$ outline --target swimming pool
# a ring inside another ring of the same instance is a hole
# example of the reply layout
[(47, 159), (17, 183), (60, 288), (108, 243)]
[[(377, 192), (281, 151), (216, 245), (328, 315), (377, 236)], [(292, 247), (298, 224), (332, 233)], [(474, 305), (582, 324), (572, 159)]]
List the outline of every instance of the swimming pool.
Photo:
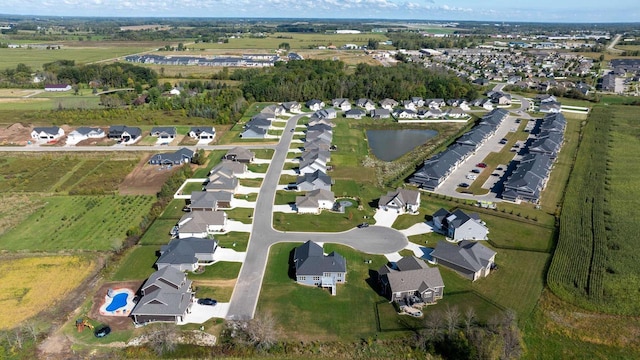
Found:
[(100, 309), (100, 314), (110, 316), (128, 316), (135, 305), (133, 299), (135, 295), (133, 291), (127, 288), (120, 288), (118, 289), (110, 289), (105, 296), (105, 300)]

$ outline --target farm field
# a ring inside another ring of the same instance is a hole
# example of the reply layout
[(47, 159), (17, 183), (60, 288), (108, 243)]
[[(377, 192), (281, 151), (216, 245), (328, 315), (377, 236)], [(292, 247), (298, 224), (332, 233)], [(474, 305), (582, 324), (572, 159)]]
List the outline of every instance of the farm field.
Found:
[(49, 155), (25, 155), (21, 157), (0, 157), (0, 192), (67, 192), (73, 194), (95, 194), (114, 193), (127, 174), (132, 170), (139, 159), (130, 153), (121, 156), (115, 155), (113, 159), (88, 155), (80, 157), (57, 154)]
[(83, 64), (115, 58), (148, 50), (148, 48), (137, 46), (127, 46), (111, 44), (107, 45), (90, 47), (72, 47), (62, 46), (62, 48), (54, 50), (21, 48), (14, 49), (4, 48), (0, 48), (0, 70), (11, 68), (15, 68), (17, 64), (22, 63), (33, 68), (35, 70), (41, 69), (43, 64), (59, 60), (75, 60), (77, 64)]
[[(44, 256), (42, 257), (14, 258), (4, 258), (0, 263), (0, 330), (9, 329), (21, 323), (43, 311), (52, 308), (89, 275), (94, 269), (97, 263), (89, 256)], [(66, 281), (59, 281), (62, 277)]]
[[(244, 50), (251, 49), (259, 50), (263, 52), (271, 53), (278, 48), (279, 44), (284, 43), (289, 43), (291, 51), (314, 48), (320, 46), (326, 46), (333, 45), (339, 47), (348, 44), (366, 45), (369, 39), (374, 39), (378, 41), (386, 41), (387, 37), (383, 34), (366, 33), (356, 34), (335, 34), (327, 33), (323, 34), (315, 33), (274, 33), (262, 38), (252, 38), (246, 37), (229, 39), (228, 43), (221, 44), (215, 43), (200, 43), (191, 45), (192, 48), (199, 49), (223, 49), (227, 50), (234, 49), (240, 49)], [(252, 53), (246, 51), (243, 53)]]
[(45, 205), (35, 211), (22, 222), (3, 234), (0, 240), (0, 249), (12, 251), (50, 251), (73, 250), (96, 250), (100, 251), (113, 250), (119, 248), (126, 237), (129, 230), (135, 230), (148, 213), (155, 198), (151, 196), (113, 196), (52, 196), (44, 199)]

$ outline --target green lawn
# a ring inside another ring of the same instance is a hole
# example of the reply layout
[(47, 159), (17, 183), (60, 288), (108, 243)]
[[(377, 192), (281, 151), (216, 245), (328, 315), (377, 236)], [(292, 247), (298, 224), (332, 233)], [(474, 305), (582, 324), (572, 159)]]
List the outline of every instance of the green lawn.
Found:
[(486, 214), (482, 214), (481, 219), (486, 222), (486, 226), (490, 229), (488, 236), (492, 243), (499, 247), (513, 248), (520, 249), (550, 252), (553, 245), (554, 237), (554, 233), (553, 229), (533, 224), (525, 223)]
[(202, 191), (203, 185), (203, 183), (199, 182), (189, 182), (183, 187), (182, 192), (184, 194), (190, 194), (195, 191)]
[(22, 63), (31, 67), (38, 71), (44, 63), (52, 62), (58, 60), (75, 60), (77, 64), (92, 62), (100, 60), (123, 56), (140, 52), (150, 49), (138, 46), (125, 46), (121, 45), (115, 46), (110, 46), (84, 48), (63, 46), (62, 48), (54, 50), (20, 48), (16, 49), (0, 48), (0, 70), (11, 68), (15, 68), (17, 64)]
[(234, 286), (214, 286), (202, 285), (196, 280), (193, 285), (196, 293), (196, 298), (211, 298), (216, 300), (220, 302), (229, 302), (231, 298), (233, 292)]
[(236, 262), (217, 262), (211, 265), (205, 266), (205, 271), (199, 274), (189, 273), (189, 278), (193, 280), (204, 280), (237, 279), (242, 263)]
[(167, 219), (157, 218), (154, 222), (147, 230), (141, 238), (139, 242), (140, 245), (165, 245), (169, 242), (170, 238), (170, 230), (176, 225), (177, 221), (173, 219)]
[(155, 270), (154, 265), (157, 258), (157, 252), (159, 251), (160, 247), (156, 245), (139, 245), (130, 249), (121, 261), (117, 271), (110, 280), (114, 281), (143, 280), (147, 279)]
[(239, 180), (241, 186), (250, 187), (260, 187), (262, 184), (263, 179), (244, 179), (244, 178)]
[[(376, 330), (375, 302), (383, 300), (366, 282), (369, 277), (369, 270), (378, 268), (387, 262), (383, 256), (364, 255), (347, 247), (327, 244), (324, 249), (325, 252), (336, 251), (346, 258), (348, 269), (346, 284), (338, 286), (337, 295), (332, 297), (327, 290), (295, 284), (288, 274), (290, 252), (300, 244), (277, 244), (271, 247), (270, 253), (257, 311), (262, 312), (270, 312), (276, 319), (281, 331), (281, 338), (291, 340), (295, 339), (321, 341), (330, 340), (352, 341), (374, 335)], [(374, 260), (370, 265), (363, 262), (365, 258)]]
[(224, 210), (227, 214), (227, 218), (230, 220), (234, 220), (239, 221), (245, 224), (251, 224), (253, 215), (254, 209), (250, 208), (236, 208), (229, 210)]
[(345, 231), (353, 228), (364, 221), (374, 224), (373, 213), (368, 211), (358, 210), (356, 206), (347, 207), (344, 214), (336, 213), (328, 211), (323, 211), (320, 215), (309, 214), (274, 213), (273, 219), (274, 219), (273, 227), (278, 230), (285, 231), (309, 231), (310, 228), (315, 231), (324, 232), (332, 232)]
[(213, 237), (217, 240), (220, 247), (232, 249), (239, 252), (243, 252), (246, 251), (249, 241), (250, 233), (244, 232), (230, 232), (225, 234), (220, 235), (216, 235)]
[(181, 218), (185, 214), (182, 210), (186, 203), (184, 199), (172, 199), (166, 207), (164, 211), (160, 216), (161, 219), (170, 219), (175, 222)]
[(284, 205), (292, 203), (295, 203), (296, 197), (299, 196), (303, 196), (304, 192), (287, 191), (279, 190), (276, 193), (274, 203), (276, 205)]
[(53, 196), (46, 199), (46, 204), (31, 215), (17, 226), (2, 235), (0, 239), (0, 249), (15, 251), (50, 251), (73, 250), (111, 250), (119, 248), (126, 237), (127, 230), (137, 227), (145, 215), (147, 215), (155, 198), (151, 196)]

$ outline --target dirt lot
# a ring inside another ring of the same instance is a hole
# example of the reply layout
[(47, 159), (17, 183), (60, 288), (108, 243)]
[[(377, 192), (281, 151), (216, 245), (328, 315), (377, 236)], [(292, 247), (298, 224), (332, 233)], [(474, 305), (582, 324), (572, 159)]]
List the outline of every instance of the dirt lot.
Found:
[(119, 187), (119, 193), (122, 195), (154, 195), (158, 193), (169, 176), (179, 168), (175, 166), (169, 169), (155, 165), (149, 165), (148, 162), (150, 155), (144, 155), (134, 170), (126, 176), (124, 180)]
[(129, 329), (133, 329), (133, 321), (127, 316), (104, 316), (99, 313), (99, 308), (104, 302), (104, 297), (109, 288), (128, 288), (136, 292), (137, 292), (143, 282), (141, 281), (128, 281), (126, 282), (114, 282), (104, 283), (95, 293), (93, 299), (93, 304), (88, 316), (92, 319), (104, 324), (108, 324), (113, 330), (117, 331)]
[(5, 145), (26, 145), (27, 141), (31, 140), (31, 132), (33, 128), (31, 125), (27, 125), (19, 123), (16, 123), (9, 126), (0, 127), (0, 144)]

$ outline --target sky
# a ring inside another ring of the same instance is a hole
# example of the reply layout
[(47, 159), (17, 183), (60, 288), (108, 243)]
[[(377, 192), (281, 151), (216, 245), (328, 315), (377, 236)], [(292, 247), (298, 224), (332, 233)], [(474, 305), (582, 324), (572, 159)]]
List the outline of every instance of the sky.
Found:
[(448, 20), (507, 21), (532, 22), (569, 22), (592, 23), (615, 22), (640, 22), (640, 1), (635, 0), (492, 0), (232, 0), (0, 0), (0, 14), (55, 16), (181, 17), (308, 18), (336, 18)]

